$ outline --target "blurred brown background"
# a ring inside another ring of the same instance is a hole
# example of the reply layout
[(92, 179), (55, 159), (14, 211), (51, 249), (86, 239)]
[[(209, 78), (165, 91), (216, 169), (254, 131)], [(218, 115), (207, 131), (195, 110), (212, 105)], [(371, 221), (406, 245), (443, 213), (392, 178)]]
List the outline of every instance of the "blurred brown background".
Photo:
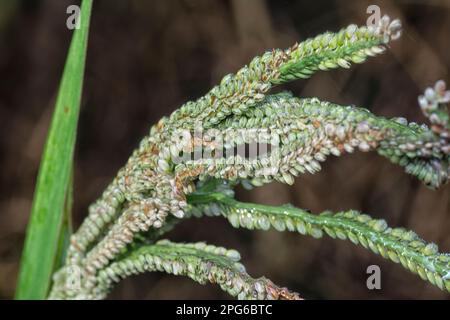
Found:
[[(309, 81), (298, 81), (285, 87), (300, 96), (315, 96), (339, 103), (365, 106), (378, 115), (403, 116), (418, 122), (424, 122), (415, 99), (425, 86), (440, 78), (450, 80), (450, 0), (356, 1), (284, 1), (250, 0), (215, 1), (200, 0), (146, 1), (94, 0), (85, 83), (76, 154), (75, 199), (76, 226), (83, 220), (88, 204), (96, 199), (153, 123), (188, 100), (201, 96), (226, 73), (234, 72), (256, 55), (274, 47), (285, 48), (300, 40), (327, 30), (336, 30), (351, 23), (364, 24), (367, 18), (366, 9), (369, 4), (378, 4), (383, 12), (402, 19), (405, 31), (401, 40), (395, 42), (387, 54), (350, 69), (317, 74)], [(67, 0), (0, 0), (0, 299), (13, 297), (24, 233), (29, 214), (38, 166), (71, 33), (65, 26), (67, 5), (79, 3)], [(249, 272), (255, 276), (265, 275), (277, 283), (302, 293), (307, 298), (388, 299), (392, 298), (449, 299), (448, 295), (402, 268), (348, 242), (326, 238), (319, 240), (287, 233), (234, 230), (225, 220), (207, 218), (185, 222), (166, 236), (177, 241), (205, 241), (238, 249)], [(450, 186), (434, 193), (376, 154), (357, 154), (328, 159), (319, 174), (300, 176), (293, 187), (274, 184), (250, 192), (239, 190), (238, 197), (245, 200), (273, 204), (289, 203), (318, 212), (325, 210), (357, 209), (379, 218), (385, 218), (391, 226), (403, 226), (414, 230), (426, 240), (436, 242), (442, 252), (450, 252)], [(161, 274), (146, 274), (123, 281), (113, 292), (112, 298), (158, 299), (171, 298), (229, 298), (214, 285), (200, 286), (187, 279)], [(382, 273), (382, 290), (369, 291), (366, 287), (366, 267), (372, 264), (380, 265)]]

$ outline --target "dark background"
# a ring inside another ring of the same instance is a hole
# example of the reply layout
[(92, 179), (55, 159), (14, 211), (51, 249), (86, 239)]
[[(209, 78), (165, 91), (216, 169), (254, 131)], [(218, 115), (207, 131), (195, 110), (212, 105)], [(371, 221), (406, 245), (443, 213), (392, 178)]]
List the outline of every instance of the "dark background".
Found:
[[(87, 206), (96, 199), (150, 128), (161, 116), (169, 114), (184, 102), (201, 96), (227, 73), (234, 72), (253, 57), (271, 48), (285, 48), (296, 42), (327, 30), (336, 30), (351, 23), (364, 24), (367, 18), (366, 9), (369, 4), (379, 4), (383, 12), (402, 19), (404, 27), (403, 37), (392, 44), (387, 54), (346, 70), (319, 73), (307, 81), (298, 81), (285, 87), (299, 96), (315, 96), (338, 103), (365, 106), (378, 115), (403, 116), (418, 122), (425, 121), (417, 106), (416, 96), (428, 85), (441, 78), (449, 80), (450, 50), (450, 0), (356, 1), (276, 1), (254, 0), (214, 1), (201, 0), (167, 1), (118, 1), (95, 0), (94, 4), (76, 154), (75, 189), (75, 225), (79, 224), (86, 214)], [(67, 6), (79, 2), (62, 0), (22, 1), (0, 0), (0, 299), (13, 297), (26, 224), (28, 220), (38, 166), (71, 34), (65, 25)], [(238, 249), (250, 274), (269, 277), (276, 283), (300, 292), (305, 298), (384, 298), (450, 299), (448, 295), (402, 268), (348, 242), (324, 238), (319, 240), (287, 233), (235, 230), (223, 219), (203, 218), (182, 223), (166, 237), (179, 241), (204, 241)], [(385, 218), (391, 226), (402, 226), (414, 230), (425, 239), (439, 244), (441, 252), (450, 252), (450, 196), (448, 186), (439, 191), (428, 190), (398, 167), (372, 153), (357, 153), (327, 160), (319, 174), (300, 176), (292, 188), (276, 183), (250, 192), (239, 190), (238, 197), (245, 200), (271, 204), (289, 203), (318, 212), (325, 210), (357, 209), (379, 218)], [(201, 286), (187, 279), (163, 274), (147, 274), (125, 280), (111, 293), (113, 298), (163, 299), (168, 298), (229, 298), (213, 285)], [(366, 267), (372, 264), (380, 265), (382, 273), (382, 290), (369, 291), (366, 287)]]

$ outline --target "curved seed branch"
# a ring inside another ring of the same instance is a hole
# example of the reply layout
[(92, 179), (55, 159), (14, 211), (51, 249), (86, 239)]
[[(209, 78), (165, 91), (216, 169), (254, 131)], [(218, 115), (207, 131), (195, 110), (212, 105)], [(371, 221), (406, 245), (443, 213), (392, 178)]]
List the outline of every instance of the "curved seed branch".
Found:
[(353, 210), (335, 213), (325, 212), (320, 215), (314, 215), (307, 211), (289, 206), (269, 206), (257, 204), (239, 202), (221, 193), (195, 193), (188, 196), (189, 202), (194, 206), (193, 210), (207, 211), (226, 217), (235, 228), (242, 227), (251, 230), (255, 229), (266, 230), (273, 228), (279, 231), (291, 231), (319, 238), (325, 233), (333, 238), (348, 239), (355, 244), (359, 244), (375, 253), (402, 265), (413, 273), (417, 273), (424, 280), (428, 281), (443, 290), (450, 292), (450, 255), (438, 253), (438, 246), (433, 243), (428, 244), (418, 237), (414, 232), (399, 228), (392, 229), (388, 227), (386, 221), (381, 219), (377, 220)]
[[(198, 176), (202, 179), (209, 177), (228, 180), (249, 179), (251, 183), (257, 186), (276, 180), (289, 184), (294, 183), (294, 177), (305, 172), (315, 173), (321, 169), (320, 163), (326, 160), (329, 155), (338, 156), (358, 150), (365, 152), (374, 150), (391, 161), (405, 167), (407, 172), (417, 177), (430, 187), (436, 188), (446, 183), (450, 176), (450, 140), (425, 126), (407, 122), (405, 118), (388, 119), (374, 115), (366, 109), (339, 105), (314, 98), (308, 99), (295, 98), (289, 92), (269, 96), (256, 108), (247, 111), (245, 115), (229, 117), (217, 126), (217, 131), (227, 137), (224, 153), (232, 156), (215, 159), (208, 158), (180, 163), (174, 170), (182, 176), (186, 171), (192, 180)], [(232, 151), (238, 147), (256, 142), (277, 145), (277, 149), (267, 156), (255, 159), (246, 159)], [(222, 144), (212, 144), (206, 135), (205, 153), (222, 152)], [(254, 128), (264, 128), (266, 135), (260, 135)], [(183, 145), (178, 145), (175, 152), (183, 151)]]
[(128, 276), (150, 271), (160, 271), (175, 275), (187, 276), (200, 284), (204, 284), (209, 282), (218, 284), (222, 290), (240, 299), (300, 299), (299, 295), (284, 288), (278, 287), (266, 278), (253, 279), (246, 273), (245, 268), (240, 262), (240, 255), (237, 251), (200, 243), (174, 243), (167, 240), (160, 240), (156, 244), (137, 248), (123, 258), (113, 263), (104, 269), (100, 270), (97, 277), (97, 285), (90, 298), (104, 298), (115, 283)]
[(231, 114), (239, 115), (263, 100), (266, 94), (273, 86), (302, 78), (309, 78), (315, 71), (333, 69), (338, 67), (349, 68), (351, 63), (362, 63), (370, 56), (375, 56), (385, 51), (384, 47), (392, 40), (399, 38), (401, 31), (401, 24), (399, 20), (390, 21), (389, 16), (384, 16), (377, 27), (371, 27), (351, 25), (336, 33), (327, 32), (312, 39), (308, 39), (285, 50), (276, 49), (254, 59), (234, 75), (230, 74), (224, 77), (221, 82), (208, 93), (196, 101), (188, 102), (170, 116), (171, 130), (175, 127), (194, 128), (195, 124), (201, 122), (204, 128), (208, 128), (217, 124)]
[(391, 40), (395, 40), (399, 38), (401, 34), (401, 23), (398, 19), (391, 21), (388, 16), (383, 16), (377, 27), (359, 27), (355, 25), (350, 25), (337, 33), (331, 33), (327, 32), (305, 41), (291, 48), (289, 52), (291, 58), (280, 67), (280, 74), (279, 78), (271, 81), (275, 83), (282, 83), (300, 78), (308, 78), (317, 71), (333, 69), (338, 67), (349, 68), (352, 63), (363, 63), (368, 57), (377, 55), (385, 51), (384, 45), (388, 44)]

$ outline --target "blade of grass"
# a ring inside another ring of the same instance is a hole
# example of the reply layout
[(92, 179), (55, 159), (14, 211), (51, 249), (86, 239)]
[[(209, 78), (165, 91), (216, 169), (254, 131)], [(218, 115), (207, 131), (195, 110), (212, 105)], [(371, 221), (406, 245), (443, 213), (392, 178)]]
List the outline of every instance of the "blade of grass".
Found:
[(51, 283), (51, 276), (57, 262), (58, 250), (61, 242), (60, 237), (64, 236), (64, 209), (68, 194), (71, 171), (73, 167), (73, 156), (80, 105), (87, 47), (89, 24), (92, 5), (92, 0), (83, 0), (80, 13), (80, 28), (74, 31), (57, 97), (56, 104), (40, 166), (34, 197), (30, 221), (28, 225), (25, 243), (21, 261), (19, 277), (16, 292), (16, 299), (45, 299)]
[(57, 252), (56, 251), (54, 266), (54, 270), (56, 270), (63, 266), (66, 256), (66, 251), (69, 245), (70, 241), (70, 237), (72, 233), (72, 220), (73, 194), (73, 168), (70, 173), (70, 179), (68, 183), (68, 188), (66, 193), (64, 209), (63, 216), (63, 221), (59, 236)]

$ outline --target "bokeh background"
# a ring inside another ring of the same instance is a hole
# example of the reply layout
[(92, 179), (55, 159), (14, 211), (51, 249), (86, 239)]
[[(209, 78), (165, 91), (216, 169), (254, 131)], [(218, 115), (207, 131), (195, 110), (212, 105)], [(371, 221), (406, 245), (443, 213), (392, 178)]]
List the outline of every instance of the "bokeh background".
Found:
[[(245, 0), (215, 1), (199, 0), (143, 1), (95, 0), (92, 19), (82, 107), (76, 152), (75, 187), (75, 225), (79, 225), (90, 203), (96, 199), (150, 128), (161, 116), (168, 115), (185, 101), (199, 97), (228, 73), (236, 71), (254, 56), (272, 48), (285, 48), (296, 42), (327, 30), (336, 30), (351, 23), (364, 24), (367, 18), (366, 8), (371, 4), (378, 4), (383, 12), (401, 19), (404, 25), (403, 37), (392, 44), (387, 54), (346, 70), (319, 73), (307, 81), (298, 81), (285, 87), (299, 96), (315, 96), (341, 104), (365, 106), (378, 115), (403, 116), (418, 122), (425, 121), (417, 106), (416, 97), (426, 86), (441, 78), (450, 81), (450, 0), (354, 1), (291, 1)], [(67, 0), (0, 0), (0, 299), (13, 297), (25, 229), (29, 215), (39, 162), (71, 33), (65, 26), (67, 6), (79, 2)], [(238, 249), (250, 274), (269, 277), (276, 283), (300, 292), (306, 298), (325, 299), (450, 299), (449, 295), (427, 283), (402, 268), (348, 242), (324, 238), (319, 240), (288, 233), (236, 230), (220, 218), (205, 218), (183, 222), (166, 237), (180, 241), (205, 241)], [(439, 244), (441, 252), (450, 252), (450, 186), (433, 192), (395, 166), (373, 153), (358, 153), (328, 160), (319, 174), (300, 176), (292, 188), (276, 183), (251, 191), (238, 190), (238, 197), (244, 200), (272, 204), (290, 203), (314, 211), (356, 209), (387, 220), (391, 226), (402, 226), (414, 230), (425, 239)], [(202, 286), (184, 278), (154, 273), (131, 278), (119, 283), (110, 298), (144, 299), (189, 298), (201, 299), (230, 298), (213, 285)], [(382, 290), (369, 291), (366, 286), (366, 268), (373, 264), (380, 265), (382, 273)]]

